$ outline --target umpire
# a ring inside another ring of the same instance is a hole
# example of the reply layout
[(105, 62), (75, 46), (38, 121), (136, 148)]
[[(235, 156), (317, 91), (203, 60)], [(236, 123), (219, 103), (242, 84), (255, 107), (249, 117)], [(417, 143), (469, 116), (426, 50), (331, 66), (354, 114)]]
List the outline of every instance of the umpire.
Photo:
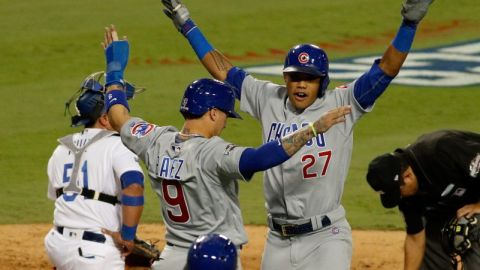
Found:
[[(405, 264), (404, 269), (440, 270), (445, 269), (453, 269), (451, 251), (442, 247), (442, 228), (453, 218), (480, 216), (480, 155), (480, 134), (465, 131), (449, 130), (441, 130), (420, 136), (414, 143), (402, 149), (397, 149), (392, 153), (385, 154), (377, 157), (370, 162), (367, 175), (367, 181), (374, 190), (380, 193), (381, 202), (385, 208), (392, 208), (398, 205), (406, 223), (405, 256)], [(480, 247), (477, 233), (476, 239), (472, 239), (471, 246), (462, 256), (463, 270), (480, 269)]]

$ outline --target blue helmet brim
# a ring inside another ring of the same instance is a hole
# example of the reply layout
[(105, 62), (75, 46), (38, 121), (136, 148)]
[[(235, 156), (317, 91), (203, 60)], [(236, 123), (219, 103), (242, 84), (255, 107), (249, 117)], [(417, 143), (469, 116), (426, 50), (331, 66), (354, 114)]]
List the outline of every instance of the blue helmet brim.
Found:
[(319, 77), (323, 77), (327, 75), (319, 71), (318, 70), (318, 69), (314, 67), (304, 66), (289, 66), (283, 69), (283, 73), (287, 73), (294, 72), (304, 73), (312, 75)]

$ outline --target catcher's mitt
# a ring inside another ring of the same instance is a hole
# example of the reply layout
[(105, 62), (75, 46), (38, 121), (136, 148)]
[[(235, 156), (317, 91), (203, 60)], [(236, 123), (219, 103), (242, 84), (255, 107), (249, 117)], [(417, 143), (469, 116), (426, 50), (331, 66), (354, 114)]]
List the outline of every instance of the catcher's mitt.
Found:
[(161, 251), (156, 247), (155, 243), (149, 242), (149, 243), (136, 237), (135, 236), (134, 243), (134, 248), (131, 254), (128, 255), (125, 259), (125, 264), (128, 266), (137, 266), (150, 267), (153, 263), (155, 261), (159, 259)]
[(471, 247), (473, 241), (478, 241), (480, 236), (480, 225), (479, 219), (480, 215), (476, 215), (470, 218), (464, 217), (458, 218), (454, 218), (446, 224), (442, 230), (442, 244), (444, 249), (450, 256), (454, 257), (458, 255), (463, 256)]

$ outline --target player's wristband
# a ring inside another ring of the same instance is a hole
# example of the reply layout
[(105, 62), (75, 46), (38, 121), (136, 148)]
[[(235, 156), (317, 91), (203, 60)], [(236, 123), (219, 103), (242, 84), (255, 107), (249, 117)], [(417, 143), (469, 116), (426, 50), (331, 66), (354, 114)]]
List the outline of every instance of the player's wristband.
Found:
[(106, 111), (108, 112), (109, 110), (113, 105), (120, 104), (127, 108), (129, 112), (130, 111), (126, 97), (125, 91), (121, 90), (112, 90), (106, 93), (105, 100)]
[(310, 122), (308, 125), (312, 130), (314, 137), (317, 137), (317, 133), (313, 124), (313, 123)]
[(134, 196), (122, 195), (121, 199), (121, 203), (126, 206), (143, 206), (144, 204), (144, 196)]
[(137, 227), (139, 225), (132, 226), (128, 226), (122, 223), (121, 234), (123, 240), (131, 241), (135, 238)]
[(397, 34), (392, 42), (393, 47), (394, 47), (399, 51), (405, 53), (409, 52), (411, 48), (416, 31), (417, 25), (411, 22), (408, 22), (404, 20), (401, 25), (397, 33)]
[(195, 52), (197, 56), (201, 61), (207, 53), (213, 50), (213, 48), (204, 36), (203, 34), (193, 21), (190, 18), (182, 27), (181, 31), (188, 40)]
[(120, 178), (122, 189), (124, 189), (128, 187), (133, 184), (138, 184), (144, 187), (144, 178), (143, 174), (139, 171), (138, 171), (132, 170), (134, 171), (128, 171), (122, 174)]

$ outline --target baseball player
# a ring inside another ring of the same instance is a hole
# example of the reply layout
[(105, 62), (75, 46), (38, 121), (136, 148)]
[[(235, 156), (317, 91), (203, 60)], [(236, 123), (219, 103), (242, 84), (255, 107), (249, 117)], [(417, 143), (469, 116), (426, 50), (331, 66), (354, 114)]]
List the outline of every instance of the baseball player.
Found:
[[(131, 250), (135, 233), (135, 228), (139, 221), (143, 208), (143, 183), (144, 177), (136, 155), (123, 145), (119, 136), (112, 128), (105, 112), (103, 87), (99, 79), (103, 72), (88, 75), (81, 88), (67, 104), (67, 110), (74, 99), (78, 115), (72, 116), (72, 126), (84, 126), (84, 130), (59, 139), (60, 144), (53, 153), (48, 163), (48, 198), (55, 201), (54, 226), (45, 237), (45, 248), (51, 261), (57, 269), (99, 269), (124, 269), (125, 265), (121, 255), (127, 255)], [(123, 250), (119, 250), (110, 236), (102, 233), (102, 229), (121, 231), (124, 241), (122, 245)]]
[(200, 60), (213, 77), (234, 86), (236, 96), (241, 102), (241, 109), (260, 121), (263, 129), (263, 141), (267, 143), (297, 130), (328, 110), (343, 105), (350, 105), (352, 109), (345, 122), (335, 126), (325, 133), (321, 133), (286, 162), (265, 172), (264, 177), (264, 189), (270, 229), (262, 260), (262, 269), (349, 269), (352, 252), (351, 229), (345, 217), (345, 210), (340, 203), (344, 184), (348, 172), (353, 144), (353, 127), (362, 116), (372, 110), (375, 100), (383, 93), (392, 80), (398, 73), (411, 47), (418, 24), (426, 13), (429, 6), (433, 0), (405, 0), (402, 10), (403, 20), (396, 36), (381, 58), (376, 60), (370, 69), (353, 82), (337, 88), (333, 91), (326, 91), (329, 83), (327, 54), (320, 48), (311, 44), (302, 44), (292, 47), (286, 57), (283, 71), (285, 86), (266, 81), (258, 80), (240, 68), (234, 67), (224, 55), (214, 49), (191, 18), (188, 9), (178, 0), (161, 0), (165, 7), (164, 12), (173, 22), (175, 26), (187, 39)]
[[(381, 194), (381, 201), (384, 207), (392, 208), (398, 205), (406, 223), (405, 256), (405, 269), (440, 270), (447, 270), (456, 269), (450, 263), (451, 259), (448, 253), (442, 249), (442, 236), (441, 231), (445, 224), (453, 217), (471, 217), (480, 213), (480, 134), (471, 132), (452, 130), (442, 130), (422, 135), (412, 144), (405, 148), (376, 157), (369, 165), (367, 179), (370, 186)], [(465, 270), (480, 269), (480, 236), (477, 232), (476, 240), (470, 243), (471, 247), (462, 257)]]
[[(153, 264), (153, 269), (183, 269), (187, 260), (188, 249), (198, 236), (214, 232), (222, 234), (229, 238), (239, 250), (247, 241), (238, 200), (238, 179), (248, 181), (255, 172), (270, 168), (285, 161), (318, 134), (327, 130), (333, 125), (345, 121), (345, 115), (350, 114), (350, 106), (344, 106), (327, 111), (316, 120), (286, 137), (276, 139), (257, 148), (241, 147), (222, 140), (219, 136), (226, 126), (227, 118), (241, 118), (234, 110), (235, 99), (233, 90), (227, 84), (211, 79), (200, 79), (190, 84), (185, 91), (180, 108), (185, 121), (181, 132), (171, 126), (157, 126), (138, 118), (130, 117), (128, 106), (123, 89), (123, 73), (127, 64), (129, 46), (126, 40), (119, 41), (117, 32), (111, 27), (106, 30), (104, 43), (107, 62), (107, 88), (106, 101), (108, 114), (113, 127), (120, 132), (123, 143), (143, 160), (148, 170), (152, 185), (160, 200), (162, 213), (166, 227), (166, 246), (161, 255), (160, 260)], [(238, 269), (242, 268), (238, 259)]]

